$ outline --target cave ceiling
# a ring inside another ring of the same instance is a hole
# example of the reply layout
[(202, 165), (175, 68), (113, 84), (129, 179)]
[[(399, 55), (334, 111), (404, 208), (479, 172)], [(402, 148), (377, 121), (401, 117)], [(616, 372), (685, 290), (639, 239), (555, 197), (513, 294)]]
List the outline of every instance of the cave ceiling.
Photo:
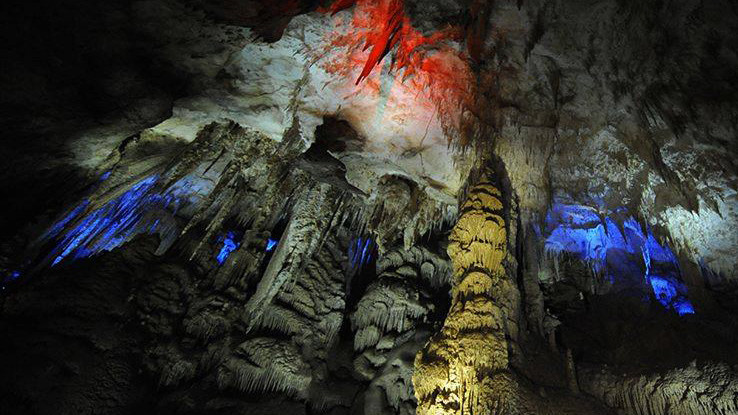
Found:
[[(454, 206), (479, 158), (494, 156), (502, 162), (526, 222), (540, 219), (551, 204), (560, 200), (586, 205), (606, 215), (622, 208), (649, 225), (688, 258), (724, 275), (734, 275), (737, 255), (729, 253), (737, 244), (734, 122), (733, 20), (720, 15), (730, 6), (692, 3), (672, 7), (600, 1), (500, 3), (482, 8), (477, 2), (339, 2), (326, 6), (311, 2), (288, 2), (281, 7), (248, 2), (220, 1), (193, 10), (180, 3), (134, 2), (131, 7), (141, 32), (157, 41), (157, 63), (190, 77), (188, 91), (173, 103), (171, 116), (143, 131), (143, 135), (190, 142), (208, 122), (229, 119), (280, 142), (294, 125), (306, 146), (315, 142), (316, 129), (328, 117), (347, 122), (354, 131), (353, 144), (329, 152), (346, 167), (345, 180), (368, 197), (375, 198), (379, 179), (387, 175), (402, 176), (415, 183), (436, 204)], [(75, 165), (96, 170), (120, 143), (121, 130), (138, 134), (137, 126), (107, 125), (79, 133), (79, 139), (65, 143)], [(392, 17), (398, 4), (403, 16)]]

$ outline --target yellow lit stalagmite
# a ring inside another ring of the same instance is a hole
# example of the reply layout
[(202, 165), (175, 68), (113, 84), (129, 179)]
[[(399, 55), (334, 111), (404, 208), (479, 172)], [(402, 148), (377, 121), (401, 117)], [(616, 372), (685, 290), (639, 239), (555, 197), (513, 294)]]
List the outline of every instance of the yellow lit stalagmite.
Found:
[(507, 254), (507, 238), (500, 192), (487, 178), (483, 178), (470, 192), (469, 198), (462, 207), (461, 215), (449, 238), (448, 252), (453, 264), (452, 306), (442, 329), (416, 357), (413, 380), (418, 404), (417, 415), (474, 414), (499, 414), (518, 413), (520, 401), (517, 384), (508, 371), (508, 356), (504, 325), (504, 314), (499, 306), (512, 283), (507, 277), (503, 262)]

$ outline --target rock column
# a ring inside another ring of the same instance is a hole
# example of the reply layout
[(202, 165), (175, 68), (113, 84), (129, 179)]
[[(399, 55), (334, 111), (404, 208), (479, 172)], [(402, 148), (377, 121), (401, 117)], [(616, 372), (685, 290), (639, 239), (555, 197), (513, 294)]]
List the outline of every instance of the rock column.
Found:
[(505, 318), (500, 305), (512, 282), (508, 278), (503, 263), (507, 253), (507, 237), (500, 190), (485, 176), (472, 190), (460, 213), (460, 217), (450, 236), (448, 250), (453, 266), (452, 306), (442, 329), (416, 357), (413, 380), (418, 404), (417, 415), (468, 414), (498, 414), (517, 413), (518, 387), (508, 370), (508, 348), (504, 326)]

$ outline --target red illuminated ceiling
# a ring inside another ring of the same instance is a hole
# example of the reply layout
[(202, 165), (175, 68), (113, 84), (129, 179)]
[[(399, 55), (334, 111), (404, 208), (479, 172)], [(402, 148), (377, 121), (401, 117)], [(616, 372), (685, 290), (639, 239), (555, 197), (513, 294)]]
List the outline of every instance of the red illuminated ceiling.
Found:
[(393, 63), (393, 67), (398, 70), (404, 70), (404, 79), (414, 74), (422, 67), (426, 53), (420, 48), (427, 47), (440, 47), (444, 41), (461, 39), (461, 32), (456, 28), (448, 28), (429, 36), (425, 36), (413, 27), (409, 18), (405, 13), (403, 0), (337, 0), (329, 8), (324, 10), (333, 14), (355, 5), (356, 9), (354, 13), (352, 25), (358, 32), (351, 35), (364, 38), (363, 51), (372, 49), (357, 80), (357, 84), (368, 77), (371, 72), (393, 48), (397, 47)]
[(427, 36), (413, 27), (405, 11), (403, 0), (336, 0), (331, 6), (320, 11), (334, 15), (340, 11), (353, 7), (349, 21), (342, 15), (336, 17), (336, 30), (329, 35), (328, 43), (335, 48), (342, 48), (347, 53), (338, 56), (325, 65), (326, 70), (341, 77), (356, 76), (356, 71), (361, 67), (361, 71), (355, 79), (356, 86), (367, 80), (369, 90), (379, 90), (378, 78), (369, 79), (375, 69), (379, 72), (387, 57), (390, 71), (406, 88), (410, 88), (435, 106), (435, 111), (446, 127), (459, 127), (461, 112), (473, 95), (474, 78), (469, 65), (469, 56), (466, 50), (461, 49), (460, 44), (463, 40), (463, 31), (458, 27), (447, 27)]

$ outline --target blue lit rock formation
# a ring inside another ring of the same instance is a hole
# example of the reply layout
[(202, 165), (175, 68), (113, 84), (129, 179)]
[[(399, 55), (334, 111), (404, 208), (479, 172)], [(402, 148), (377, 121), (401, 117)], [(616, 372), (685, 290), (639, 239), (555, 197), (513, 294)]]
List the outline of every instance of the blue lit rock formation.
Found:
[(371, 262), (373, 251), (376, 249), (374, 243), (371, 238), (364, 238), (360, 237), (355, 239), (353, 243), (350, 245), (348, 253), (352, 267), (360, 268), (370, 262)]
[(67, 258), (77, 259), (87, 257), (105, 251), (109, 251), (128, 241), (135, 236), (142, 233), (160, 233), (163, 242), (159, 249), (163, 253), (174, 241), (171, 236), (177, 233), (176, 221), (172, 218), (177, 214), (181, 204), (185, 203), (191, 191), (186, 180), (182, 180), (161, 194), (153, 190), (157, 182), (158, 176), (150, 176), (134, 184), (130, 189), (91, 212), (87, 208), (89, 201), (85, 200), (70, 213), (52, 227), (46, 238), (53, 239), (60, 235), (58, 243), (50, 255), (54, 258), (51, 262), (52, 267)]
[(278, 243), (278, 241), (270, 238), (267, 241), (267, 243), (265, 249), (268, 252), (272, 252)]
[(222, 246), (218, 252), (216, 259), (218, 263), (222, 265), (233, 251), (237, 249), (240, 244), (236, 239), (237, 236), (235, 232), (229, 231), (221, 238), (222, 242)]
[[(652, 287), (653, 297), (666, 308), (672, 308), (681, 315), (695, 313), (688, 298), (686, 285), (680, 280), (680, 270), (677, 258), (666, 243), (659, 243), (648, 225), (642, 225), (623, 208), (613, 212), (601, 212), (592, 207), (556, 201), (546, 216), (542, 236), (545, 240), (545, 251), (550, 255), (570, 254), (589, 264), (594, 275), (605, 276), (611, 284), (629, 275), (621, 275), (623, 271), (642, 269), (642, 281)], [(612, 262), (625, 260), (635, 262), (635, 266), (626, 266)]]

